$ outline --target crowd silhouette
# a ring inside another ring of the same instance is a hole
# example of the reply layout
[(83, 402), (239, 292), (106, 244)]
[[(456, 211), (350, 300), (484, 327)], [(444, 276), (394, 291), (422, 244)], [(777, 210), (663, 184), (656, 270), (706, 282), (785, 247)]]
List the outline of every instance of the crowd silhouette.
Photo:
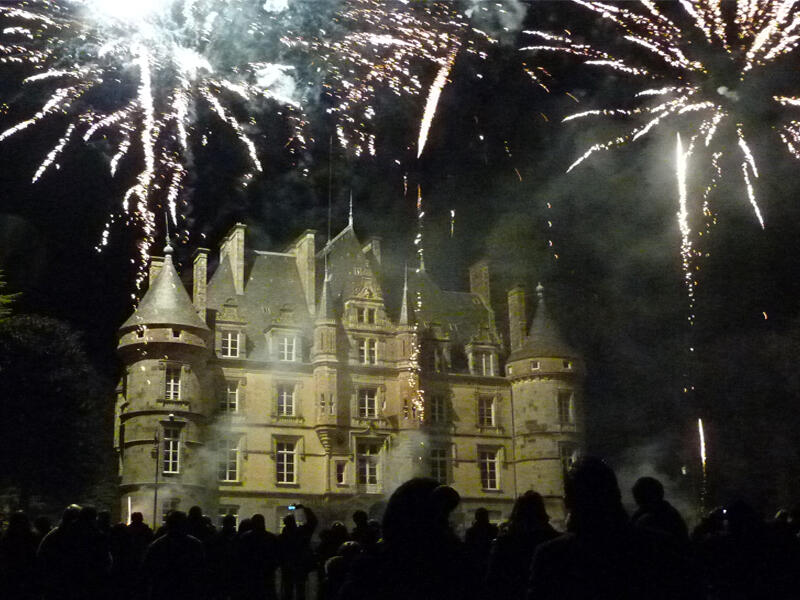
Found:
[(712, 511), (690, 534), (680, 513), (665, 499), (662, 483), (651, 477), (640, 478), (630, 491), (638, 507), (630, 518), (626, 513), (615, 474), (603, 460), (585, 456), (574, 463), (565, 478), (566, 533), (551, 527), (542, 496), (531, 490), (517, 498), (509, 519), (498, 528), (481, 507), (461, 540), (451, 525), (451, 515), (461, 500), (455, 489), (421, 477), (405, 482), (390, 497), (381, 523), (370, 521), (363, 510), (353, 513), (353, 530), (337, 520), (314, 537), (319, 521), (311, 507), (299, 505), (284, 520), (279, 536), (267, 531), (264, 515), (256, 514), (238, 524), (233, 515), (225, 516), (217, 530), (199, 507), (171, 512), (156, 533), (134, 512), (129, 524), (111, 524), (110, 515), (90, 507), (67, 506), (55, 528), (45, 517), (32, 521), (23, 513), (13, 513), (0, 539), (0, 599), (14, 600), (303, 600), (313, 591), (316, 600), (793, 600), (800, 599), (800, 510), (781, 511), (772, 521), (765, 521), (743, 501)]

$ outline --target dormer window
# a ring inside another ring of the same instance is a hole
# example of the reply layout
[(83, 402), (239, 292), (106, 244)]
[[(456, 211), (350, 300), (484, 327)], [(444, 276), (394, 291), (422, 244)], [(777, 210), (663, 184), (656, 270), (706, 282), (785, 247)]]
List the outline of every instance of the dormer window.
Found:
[(376, 308), (369, 308), (359, 307), (356, 309), (357, 319), (358, 323), (365, 324), (375, 324), (376, 320)]
[(297, 360), (297, 347), (298, 345), (296, 336), (286, 335), (281, 335), (278, 339), (278, 360), (293, 362)]
[(484, 350), (480, 350), (471, 352), (471, 371), (473, 375), (491, 376), (495, 376), (495, 366), (496, 362), (494, 354), (492, 352)]
[(236, 331), (227, 330), (221, 332), (221, 356), (227, 358), (236, 358), (240, 356), (240, 334)]

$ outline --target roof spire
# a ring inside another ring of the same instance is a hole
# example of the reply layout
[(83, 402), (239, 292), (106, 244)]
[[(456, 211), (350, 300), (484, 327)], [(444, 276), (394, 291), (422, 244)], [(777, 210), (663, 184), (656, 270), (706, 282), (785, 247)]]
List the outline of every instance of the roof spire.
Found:
[(408, 266), (406, 263), (404, 273), (404, 283), (399, 321), (399, 325), (410, 325), (409, 314), (408, 291)]
[(353, 226), (353, 201), (352, 188), (350, 191), (349, 211), (349, 215), (348, 226), (352, 228)]
[(170, 242), (170, 237), (169, 216), (166, 210), (164, 214), (165, 218), (165, 224), (166, 228), (165, 230), (166, 244), (164, 248), (164, 253), (166, 257), (170, 257), (173, 252), (173, 249)]

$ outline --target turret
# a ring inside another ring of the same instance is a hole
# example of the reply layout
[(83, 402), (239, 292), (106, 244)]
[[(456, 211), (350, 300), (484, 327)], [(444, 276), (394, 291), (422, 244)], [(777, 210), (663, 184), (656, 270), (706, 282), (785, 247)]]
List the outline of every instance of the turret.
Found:
[(213, 409), (213, 400), (206, 391), (212, 388), (207, 379), (205, 366), (209, 356), (210, 330), (198, 315), (173, 263), (171, 246), (166, 246), (164, 259), (137, 308), (119, 330), (118, 352), (125, 366), (121, 393), (118, 399), (118, 447), (120, 456), (121, 494), (123, 517), (131, 510), (141, 512), (158, 527), (165, 511), (176, 508), (187, 509), (195, 504), (207, 504), (212, 487), (202, 451), (205, 437), (205, 425)]
[(543, 288), (540, 283), (537, 287), (537, 308), (527, 336), (519, 342), (514, 328), (524, 327), (524, 297), (520, 297), (519, 287), (509, 291), (509, 321), (511, 329), (512, 350), (507, 360), (506, 373), (511, 383), (514, 420), (514, 436), (517, 490), (535, 489), (545, 497), (549, 514), (556, 520), (564, 519), (563, 494), (564, 473), (582, 441), (583, 424), (581, 410), (584, 367), (580, 355), (564, 341), (546, 307)]

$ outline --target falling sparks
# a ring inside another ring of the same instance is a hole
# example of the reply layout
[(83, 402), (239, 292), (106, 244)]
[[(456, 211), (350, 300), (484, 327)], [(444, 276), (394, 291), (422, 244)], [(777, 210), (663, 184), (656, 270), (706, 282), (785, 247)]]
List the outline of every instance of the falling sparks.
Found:
[[(684, 0), (676, 4), (641, 1), (636, 3), (610, 4), (584, 0), (572, 1), (617, 26), (632, 50), (625, 55), (614, 55), (595, 45), (577, 41), (570, 32), (557, 34), (541, 31), (525, 31), (537, 41), (520, 49), (541, 53), (560, 53), (576, 56), (586, 65), (611, 70), (631, 77), (646, 86), (633, 96), (642, 102), (634, 108), (612, 108), (584, 111), (565, 117), (565, 121), (594, 117), (622, 118), (640, 121), (628, 133), (591, 145), (567, 170), (572, 170), (595, 153), (637, 140), (668, 121), (683, 129), (702, 132), (705, 147), (711, 146), (723, 125), (736, 132), (742, 180), (754, 214), (763, 228), (764, 222), (754, 185), (758, 170), (746, 137), (741, 115), (749, 115), (752, 106), (769, 101), (778, 114), (784, 115), (800, 106), (800, 98), (790, 93), (773, 93), (776, 79), (771, 68), (777, 59), (794, 52), (800, 43), (800, 13), (797, 2), (786, 0), (761, 1), (737, 0), (735, 14), (728, 15), (720, 0)], [(800, 127), (796, 119), (788, 118), (775, 127), (781, 140), (795, 158), (800, 158)], [(701, 34), (705, 44), (699, 44), (682, 23), (688, 20)], [(637, 61), (643, 50), (650, 55), (646, 68)], [(711, 151), (715, 172), (721, 154)], [(728, 81), (727, 70), (735, 72), (733, 85)], [(682, 231), (688, 215), (682, 214)]]
[(698, 418), (699, 449), (701, 462), (703, 483), (702, 484), (703, 488), (702, 493), (703, 497), (702, 500), (704, 500), (707, 478), (707, 453), (705, 432), (702, 418)]
[[(221, 59), (223, 48), (244, 31), (255, 40), (265, 39), (264, 7), (245, 0), (149, 0), (135, 4), (113, 0), (32, 0), (18, 6), (0, 6), (0, 64), (20, 64), (31, 70), (23, 81), (23, 89), (39, 93), (49, 85), (49, 97), (34, 115), (0, 131), (1, 142), (41, 122), (58, 118), (69, 121), (65, 132), (35, 171), (34, 183), (53, 167), (73, 139), (93, 143), (100, 136), (113, 147), (109, 161), (110, 174), (116, 176), (124, 162), (137, 173), (131, 186), (124, 192), (121, 207), (128, 223), (136, 223), (141, 229), (138, 287), (144, 279), (155, 232), (155, 213), (164, 204), (174, 226), (180, 225), (178, 205), (192, 152), (196, 115), (206, 109), (232, 131), (248, 155), (251, 168), (242, 178), (246, 183), (262, 168), (255, 141), (255, 130), (233, 114), (275, 102), (294, 130), (290, 142), (293, 153), (305, 147), (305, 121), (299, 104), (292, 96), (294, 81), (290, 67), (267, 62), (265, 55), (257, 62), (234, 63)], [(268, 50), (269, 43), (253, 44), (254, 54)], [(99, 248), (108, 244), (109, 230), (105, 228)], [(120, 98), (117, 107), (109, 98)], [(107, 228), (118, 219), (111, 217)], [(199, 143), (205, 145), (205, 133)]]

